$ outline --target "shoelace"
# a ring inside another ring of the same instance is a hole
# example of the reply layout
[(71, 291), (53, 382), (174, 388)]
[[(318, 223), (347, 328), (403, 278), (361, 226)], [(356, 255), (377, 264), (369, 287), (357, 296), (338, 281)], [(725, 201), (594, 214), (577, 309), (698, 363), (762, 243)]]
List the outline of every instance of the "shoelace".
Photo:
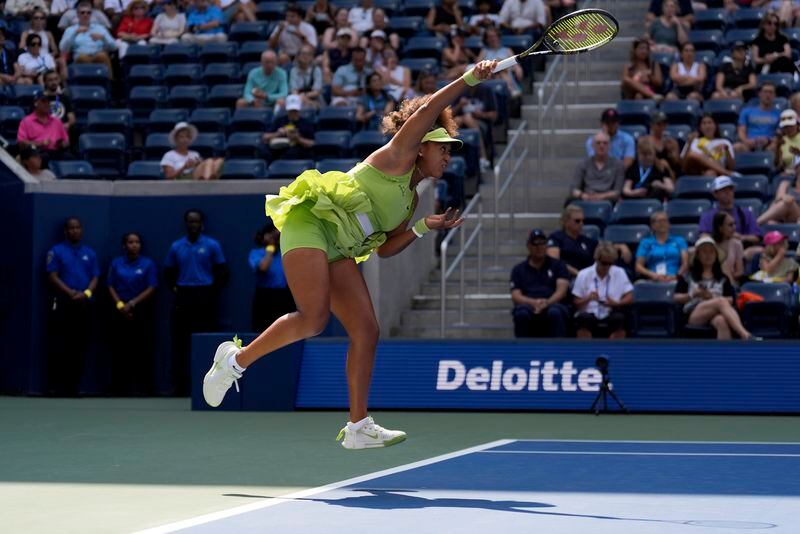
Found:
[(218, 391), (224, 392), (228, 390), (233, 382), (235, 386), (238, 394), (240, 391), (238, 384), (238, 379), (242, 378), (242, 374), (236, 371), (224, 362), (221, 362), (217, 365), (221, 368), (221, 372), (225, 374), (223, 380), (219, 382)]

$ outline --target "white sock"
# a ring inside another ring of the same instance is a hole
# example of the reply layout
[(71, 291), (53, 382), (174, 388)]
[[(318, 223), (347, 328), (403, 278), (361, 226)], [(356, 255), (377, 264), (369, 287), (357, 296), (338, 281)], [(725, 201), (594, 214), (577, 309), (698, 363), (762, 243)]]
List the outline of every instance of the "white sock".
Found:
[(348, 422), (348, 426), (351, 431), (357, 431), (367, 424), (369, 417), (369, 415), (361, 420), (356, 422)]
[(237, 372), (241, 374), (242, 373), (247, 369), (242, 367), (237, 363), (236, 358), (237, 353), (230, 356), (228, 360), (229, 365)]

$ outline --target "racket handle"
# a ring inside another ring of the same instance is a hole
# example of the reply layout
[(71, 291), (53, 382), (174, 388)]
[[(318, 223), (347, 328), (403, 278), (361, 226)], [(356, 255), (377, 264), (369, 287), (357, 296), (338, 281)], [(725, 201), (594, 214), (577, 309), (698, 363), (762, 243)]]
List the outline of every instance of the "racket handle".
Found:
[(492, 73), (497, 73), (501, 71), (505, 70), (509, 68), (515, 64), (518, 63), (516, 55), (510, 57), (503, 60), (498, 63)]

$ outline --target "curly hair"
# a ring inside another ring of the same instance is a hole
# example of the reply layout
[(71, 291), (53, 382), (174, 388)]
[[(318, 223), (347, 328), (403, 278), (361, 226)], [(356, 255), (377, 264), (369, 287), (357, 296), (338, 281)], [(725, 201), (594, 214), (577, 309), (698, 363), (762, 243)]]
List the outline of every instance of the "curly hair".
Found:
[[(409, 117), (430, 100), (432, 95), (425, 95), (418, 97), (403, 101), (398, 110), (392, 112), (384, 116), (382, 123), (382, 130), (384, 134), (392, 135), (398, 132)], [(440, 114), (432, 127), (443, 127), (447, 131), (448, 135), (453, 136), (457, 135), (458, 126), (453, 118), (451, 108), (447, 106)]]

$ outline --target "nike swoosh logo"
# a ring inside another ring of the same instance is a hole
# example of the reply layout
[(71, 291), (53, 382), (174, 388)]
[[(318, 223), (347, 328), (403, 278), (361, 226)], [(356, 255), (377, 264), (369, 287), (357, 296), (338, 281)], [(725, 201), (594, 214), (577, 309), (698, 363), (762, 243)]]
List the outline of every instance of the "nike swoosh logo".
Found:
[(364, 435), (365, 435), (373, 439), (378, 439), (379, 437), (378, 433), (373, 434), (367, 433), (369, 432), (362, 431)]

